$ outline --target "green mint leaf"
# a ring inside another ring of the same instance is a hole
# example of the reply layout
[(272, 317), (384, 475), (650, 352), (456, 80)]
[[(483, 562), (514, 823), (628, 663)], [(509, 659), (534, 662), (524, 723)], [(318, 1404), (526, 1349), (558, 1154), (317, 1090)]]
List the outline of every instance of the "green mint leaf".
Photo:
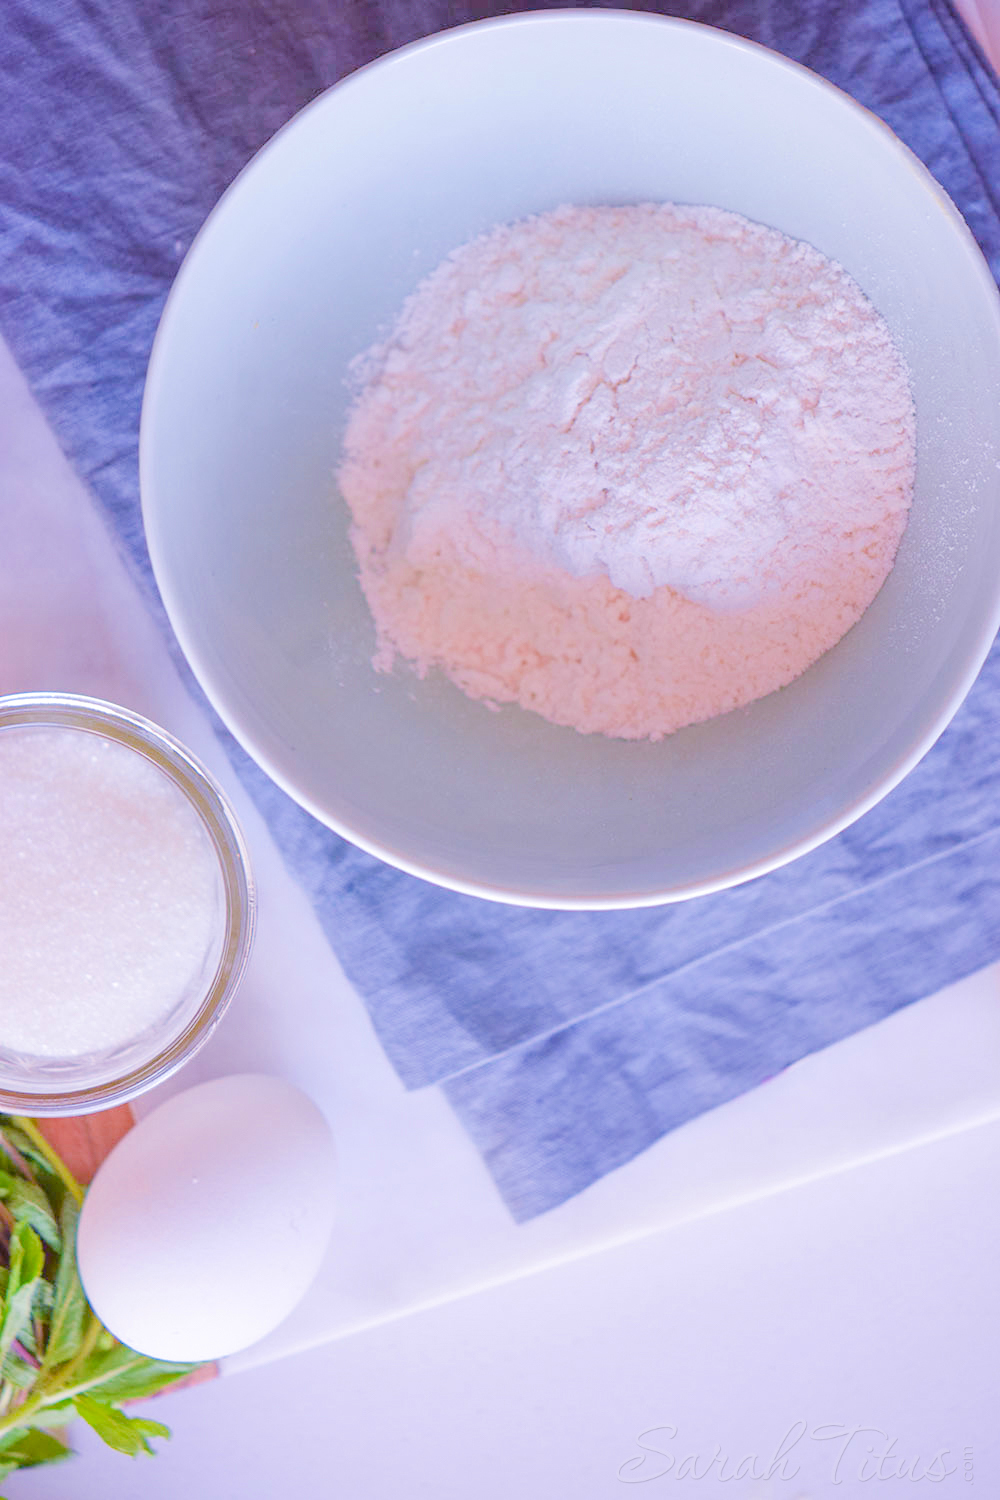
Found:
[(30, 1174), (34, 1165), (41, 1159), (36, 1147), (14, 1122), (10, 1116), (0, 1114), (0, 1153), (10, 1164), (18, 1175), (25, 1176), (25, 1166)]
[(29, 1426), (12, 1428), (4, 1432), (0, 1438), (0, 1456), (6, 1457), (7, 1450), (16, 1445), (29, 1434)]
[(8, 1298), (15, 1294), (22, 1280), (21, 1272), (25, 1246), (23, 1233), (20, 1226), (16, 1226), (11, 1233), (8, 1249), (8, 1272), (5, 1293)]
[(58, 1252), (61, 1247), (61, 1239), (57, 1223), (49, 1199), (40, 1185), (26, 1181), (9, 1173), (0, 1171), (0, 1199), (4, 1200), (14, 1217), (30, 1223), (45, 1243)]
[(0, 1381), (6, 1382), (21, 1390), (29, 1390), (34, 1384), (38, 1372), (36, 1366), (18, 1357), (16, 1351), (12, 1350), (0, 1366)]
[(15, 1239), (20, 1240), (22, 1249), (20, 1284), (37, 1281), (43, 1275), (45, 1256), (44, 1247), (38, 1233), (27, 1220), (18, 1220), (11, 1238), (12, 1247)]
[(24, 1283), (38, 1279), (44, 1267), (44, 1250), (40, 1239), (31, 1225), (24, 1221), (17, 1221), (11, 1233), (8, 1254), (8, 1279), (6, 1291), (9, 1299)]
[(43, 1278), (39, 1284), (35, 1306), (35, 1316), (47, 1317), (52, 1312), (54, 1288), (51, 1282)]
[(110, 1352), (97, 1352), (86, 1360), (73, 1377), (72, 1388), (85, 1387), (89, 1394), (95, 1395), (102, 1401), (112, 1400), (116, 1402), (154, 1395), (199, 1367), (195, 1364), (183, 1364), (154, 1360), (117, 1343)]
[(46, 1407), (32, 1411), (28, 1419), (32, 1428), (62, 1430), (74, 1419), (76, 1414), (71, 1398)]
[(164, 1424), (146, 1419), (129, 1417), (116, 1408), (98, 1401), (87, 1395), (79, 1395), (73, 1400), (78, 1413), (107, 1445), (118, 1451), (135, 1457), (142, 1453), (154, 1454), (154, 1450), (147, 1439), (153, 1436), (169, 1438), (170, 1430)]
[(51, 1312), (53, 1287), (50, 1282), (40, 1278), (35, 1284), (35, 1293), (33, 1302), (31, 1323), (18, 1335), (18, 1341), (29, 1354), (40, 1361), (43, 1353), (46, 1339), (48, 1318)]
[(54, 1178), (51, 1168), (45, 1156), (26, 1133), (8, 1116), (0, 1115), (0, 1152), (7, 1158), (18, 1175), (23, 1176), (22, 1162), (27, 1164), (32, 1174), (36, 1176), (40, 1173)]
[(47, 1371), (73, 1357), (79, 1349), (82, 1341), (88, 1308), (76, 1267), (76, 1233), (79, 1210), (68, 1192), (61, 1203), (60, 1226), (63, 1248), (54, 1285), (48, 1335), (42, 1366)]
[(66, 1191), (65, 1185), (54, 1170), (46, 1156), (10, 1116), (0, 1114), (0, 1166), (9, 1167), (13, 1174), (24, 1180), (32, 1181), (42, 1188), (53, 1207), (58, 1208)]
[(56, 1461), (70, 1456), (72, 1450), (63, 1442), (49, 1433), (34, 1429), (14, 1429), (11, 1433), (5, 1434), (0, 1449), (0, 1461), (9, 1466), (8, 1472), (17, 1467), (23, 1468)]
[(12, 1344), (30, 1324), (34, 1297), (38, 1281), (30, 1281), (19, 1287), (15, 1293), (7, 1298), (0, 1329), (0, 1366), (6, 1365)]
[(39, 1285), (44, 1264), (44, 1250), (40, 1239), (32, 1227), (24, 1222), (17, 1222), (10, 1238), (9, 1255), (9, 1275), (0, 1327), (0, 1366), (6, 1359), (14, 1341), (25, 1330), (30, 1328), (34, 1299)]

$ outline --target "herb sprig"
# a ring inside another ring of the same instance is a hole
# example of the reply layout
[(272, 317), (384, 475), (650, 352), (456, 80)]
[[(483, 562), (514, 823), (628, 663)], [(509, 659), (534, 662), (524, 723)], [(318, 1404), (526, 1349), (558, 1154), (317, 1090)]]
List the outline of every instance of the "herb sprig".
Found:
[(31, 1119), (0, 1114), (0, 1480), (15, 1470), (65, 1458), (73, 1452), (56, 1432), (78, 1415), (111, 1447), (130, 1456), (154, 1452), (149, 1439), (171, 1435), (164, 1423), (123, 1413), (120, 1402), (154, 1394), (188, 1375), (199, 1366), (158, 1361), (139, 1354), (116, 1341), (88, 1305), (76, 1268), (76, 1226), (85, 1191)]

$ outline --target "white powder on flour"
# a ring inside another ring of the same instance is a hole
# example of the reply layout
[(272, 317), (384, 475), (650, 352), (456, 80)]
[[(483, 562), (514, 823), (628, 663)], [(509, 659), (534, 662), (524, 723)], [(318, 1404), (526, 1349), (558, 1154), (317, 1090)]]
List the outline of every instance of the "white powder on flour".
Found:
[(519, 703), (581, 730), (653, 738), (756, 698), (790, 681), (839, 639), (870, 603), (892, 565), (911, 499), (915, 421), (906, 370), (881, 317), (844, 270), (804, 244), (718, 208), (643, 205), (620, 208), (569, 207), (498, 229), (452, 254), (410, 297), (390, 338), (363, 361), (367, 382), (350, 416), (339, 479), (351, 509), (361, 580), (378, 627), (382, 668), (399, 652), (423, 673), (437, 665), (472, 696)]

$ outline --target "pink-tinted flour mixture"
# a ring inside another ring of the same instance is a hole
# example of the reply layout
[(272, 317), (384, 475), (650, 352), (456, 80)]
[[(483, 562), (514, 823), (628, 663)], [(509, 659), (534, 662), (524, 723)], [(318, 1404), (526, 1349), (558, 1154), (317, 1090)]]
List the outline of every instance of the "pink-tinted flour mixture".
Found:
[(355, 372), (362, 384), (348, 421), (339, 481), (351, 511), (361, 582), (378, 629), (377, 667), (389, 670), (397, 652), (423, 674), (437, 666), (472, 698), (518, 704), (580, 731), (651, 740), (754, 700), (790, 682), (839, 640), (870, 604), (892, 566), (911, 502), (915, 448), (913, 403), (905, 366), (881, 317), (843, 269), (805, 244), (717, 208), (650, 204), (630, 207), (567, 207), (495, 230), (454, 252), (410, 296), (390, 337), (363, 357)]

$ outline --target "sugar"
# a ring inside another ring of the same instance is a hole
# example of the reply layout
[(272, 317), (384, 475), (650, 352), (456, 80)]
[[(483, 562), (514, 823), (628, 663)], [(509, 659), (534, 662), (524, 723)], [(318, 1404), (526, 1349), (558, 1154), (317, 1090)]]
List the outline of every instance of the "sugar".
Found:
[(212, 979), (221, 952), (224, 928), (224, 891), (220, 866), (204, 824), (188, 798), (159, 767), (126, 745), (82, 729), (14, 725), (0, 732), (0, 1052), (47, 1059), (109, 1053), (154, 1028)]

